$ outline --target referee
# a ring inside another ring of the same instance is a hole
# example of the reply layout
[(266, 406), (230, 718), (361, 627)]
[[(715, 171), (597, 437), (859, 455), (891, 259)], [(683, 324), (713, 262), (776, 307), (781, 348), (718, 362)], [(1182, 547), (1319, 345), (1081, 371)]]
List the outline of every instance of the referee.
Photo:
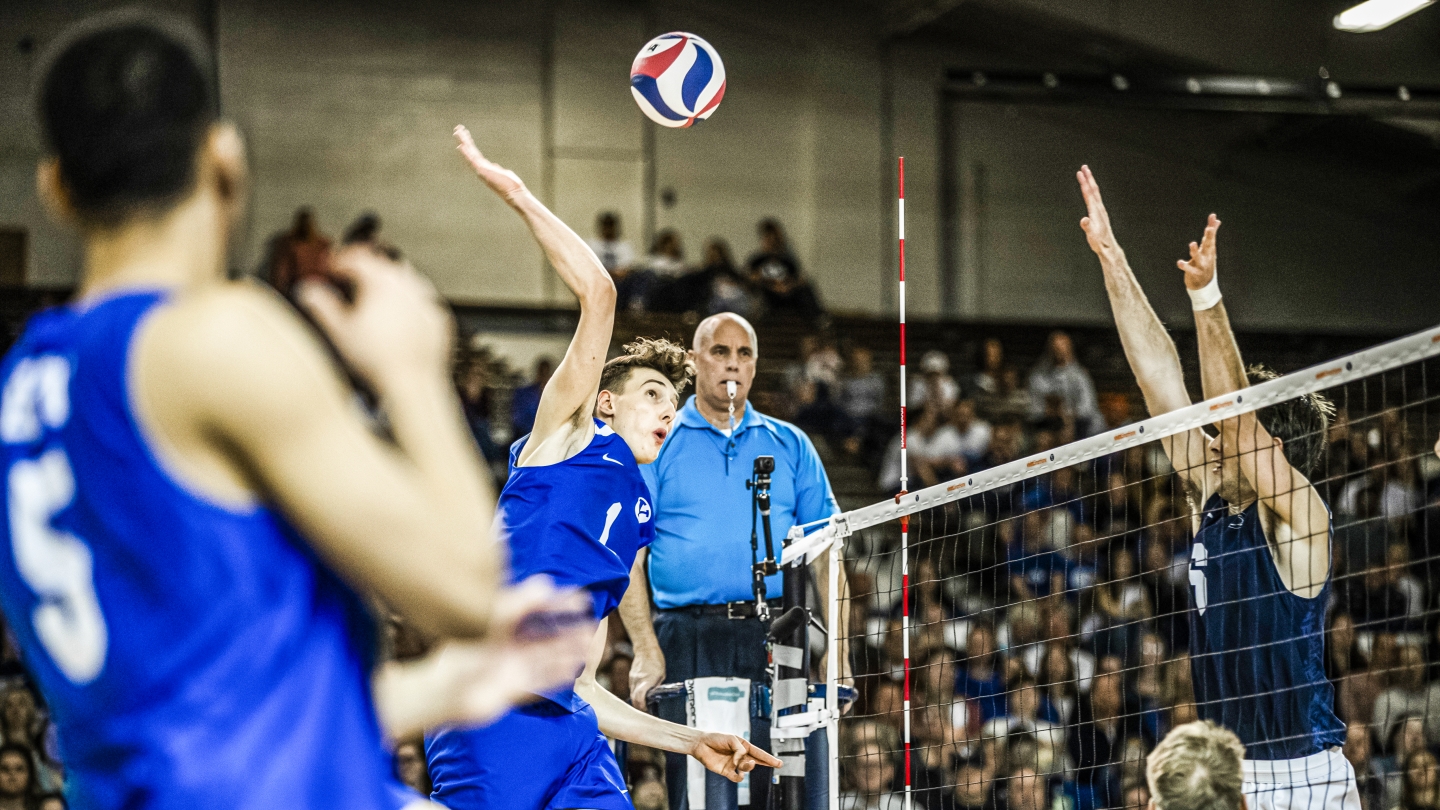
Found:
[[(635, 560), (630, 586), (619, 610), (634, 647), (631, 681), (633, 703), (643, 710), (648, 692), (660, 683), (715, 676), (749, 678), (753, 684), (766, 684), (766, 623), (756, 616), (752, 579), (751, 494), (747, 487), (757, 455), (774, 456), (771, 522), (777, 557), (782, 539), (792, 526), (826, 518), (839, 511), (821, 460), (809, 438), (793, 425), (760, 413), (746, 402), (756, 371), (758, 348), (754, 327), (739, 315), (722, 312), (699, 323), (689, 352), (697, 372), (695, 393), (678, 412), (674, 426), (655, 463), (641, 468), (655, 500), (656, 539)], [(809, 805), (824, 807), (824, 733), (815, 733), (807, 747)], [(671, 810), (683, 810), (687, 794), (685, 757), (667, 754), (667, 780)], [(736, 807), (736, 787), (725, 780), (710, 780), (706, 785), (707, 810)], [(750, 807), (766, 807), (771, 770), (757, 767), (750, 779)], [(828, 554), (811, 564), (821, 603), (811, 607), (823, 621), (828, 587)], [(765, 580), (771, 613), (778, 613), (783, 578), (778, 574)], [(751, 741), (769, 750), (768, 720), (752, 719)], [(666, 705), (661, 712), (675, 722), (686, 723), (683, 706)], [(735, 383), (733, 426), (727, 385)]]

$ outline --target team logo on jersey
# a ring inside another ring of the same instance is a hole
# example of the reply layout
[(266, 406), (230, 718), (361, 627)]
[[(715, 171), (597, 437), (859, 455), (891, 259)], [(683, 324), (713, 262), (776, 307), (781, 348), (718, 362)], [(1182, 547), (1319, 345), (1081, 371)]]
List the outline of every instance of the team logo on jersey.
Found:
[(635, 505), (635, 514), (637, 521), (641, 524), (649, 522), (652, 516), (651, 506), (644, 497), (639, 497)]

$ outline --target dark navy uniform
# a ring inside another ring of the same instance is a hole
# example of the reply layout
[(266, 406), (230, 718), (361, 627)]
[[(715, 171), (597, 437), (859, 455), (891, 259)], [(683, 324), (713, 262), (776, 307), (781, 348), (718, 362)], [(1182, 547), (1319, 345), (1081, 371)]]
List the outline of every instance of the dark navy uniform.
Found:
[(1330, 590), (1328, 579), (1318, 595), (1308, 598), (1295, 594), (1282, 582), (1260, 522), (1258, 502), (1238, 514), (1230, 514), (1227, 503), (1216, 494), (1207, 501), (1192, 549), (1189, 571), (1192, 594), (1190, 617), (1192, 678), (1199, 716), (1234, 731), (1246, 748), (1245, 777), (1253, 808), (1350, 807), (1347, 796), (1356, 797), (1353, 771), (1340, 753), (1347, 728), (1334, 712), (1334, 693), (1324, 671), (1324, 616)]
[[(597, 620), (614, 611), (629, 584), (629, 573), (638, 551), (654, 539), (654, 524), (650, 493), (628, 444), (597, 418), (595, 435), (585, 449), (565, 461), (543, 466), (516, 466), (519, 453), (529, 436), (516, 441), (511, 449), (510, 475), (499, 499), (499, 516), (510, 544), (512, 582), (539, 574), (549, 575), (559, 586), (585, 587), (592, 595)], [(489, 808), (631, 810), (621, 770), (597, 724), (593, 709), (568, 686), (532, 705), (516, 708), (491, 725), (478, 729), (443, 729), (426, 737), (426, 753), (434, 788), (432, 798), (453, 810), (480, 810)]]

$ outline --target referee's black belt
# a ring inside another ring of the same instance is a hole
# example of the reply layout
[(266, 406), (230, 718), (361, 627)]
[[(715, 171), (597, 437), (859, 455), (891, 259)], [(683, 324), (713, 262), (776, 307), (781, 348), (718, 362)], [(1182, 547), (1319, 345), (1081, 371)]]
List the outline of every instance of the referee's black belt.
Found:
[[(707, 616), (719, 616), (734, 620), (757, 618), (756, 605), (754, 600), (715, 604), (690, 605), (667, 609), (662, 609), (662, 612), (675, 613), (680, 613), (696, 617)], [(782, 606), (781, 600), (773, 599), (766, 602), (772, 615), (778, 614)]]

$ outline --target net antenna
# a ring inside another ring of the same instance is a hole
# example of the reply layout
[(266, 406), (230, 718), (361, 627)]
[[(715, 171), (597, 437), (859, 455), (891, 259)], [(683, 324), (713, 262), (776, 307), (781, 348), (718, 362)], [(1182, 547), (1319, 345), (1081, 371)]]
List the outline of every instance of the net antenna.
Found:
[[(905, 228), (904, 157), (900, 156), (898, 160), (898, 266), (899, 342), (900, 448), (900, 492), (896, 496), (896, 505), (908, 491), (907, 439), (906, 318), (905, 277)], [(904, 799), (904, 810), (912, 810), (911, 713), (910, 609), (908, 560), (909, 556), (909, 513), (900, 518), (901, 536), (902, 616), (903, 701)]]

